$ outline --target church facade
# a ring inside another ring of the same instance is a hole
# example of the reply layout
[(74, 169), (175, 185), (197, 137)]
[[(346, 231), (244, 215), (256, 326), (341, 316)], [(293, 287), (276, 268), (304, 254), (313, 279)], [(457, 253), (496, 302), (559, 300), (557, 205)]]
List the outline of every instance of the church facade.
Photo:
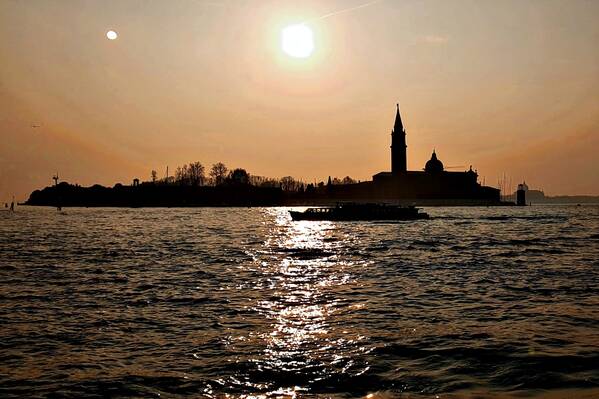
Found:
[(458, 203), (500, 203), (500, 190), (492, 187), (483, 186), (478, 183), (478, 173), (471, 168), (467, 171), (461, 172), (447, 171), (433, 150), (430, 161), (427, 161), (422, 171), (407, 171), (407, 155), (406, 132), (397, 106), (394, 126), (391, 135), (391, 172), (381, 172), (373, 176), (371, 193), (375, 198), (393, 200), (449, 200)]

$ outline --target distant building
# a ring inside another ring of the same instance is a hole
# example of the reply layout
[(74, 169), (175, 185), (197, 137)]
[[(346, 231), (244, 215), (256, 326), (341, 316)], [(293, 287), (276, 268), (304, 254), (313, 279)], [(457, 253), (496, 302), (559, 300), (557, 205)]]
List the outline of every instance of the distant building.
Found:
[(426, 162), (423, 171), (407, 171), (407, 155), (406, 132), (400, 115), (399, 106), (397, 108), (394, 126), (391, 135), (391, 172), (381, 172), (373, 176), (373, 190), (376, 197), (388, 199), (411, 199), (418, 200), (423, 199), (442, 200), (489, 201), (498, 203), (500, 193), (498, 189), (481, 185), (477, 182), (478, 174), (471, 168), (463, 172), (446, 171), (443, 164), (438, 158), (434, 150), (430, 160)]
[[(544, 202), (548, 200), (543, 191), (542, 190), (530, 189), (528, 185), (524, 182), (518, 185), (518, 189), (522, 188), (525, 193), (525, 198), (528, 203), (539, 202)], [(517, 201), (517, 191), (509, 195), (505, 198), (508, 200)]]
[(519, 206), (525, 206), (526, 204), (526, 193), (528, 190), (528, 186), (524, 183), (517, 185), (516, 198), (516, 204)]

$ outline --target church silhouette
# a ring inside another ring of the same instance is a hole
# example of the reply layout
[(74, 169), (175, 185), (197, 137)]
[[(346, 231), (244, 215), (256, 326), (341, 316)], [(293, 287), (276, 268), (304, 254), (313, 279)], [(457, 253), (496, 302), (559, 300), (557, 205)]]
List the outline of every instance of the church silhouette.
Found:
[(358, 184), (333, 187), (332, 197), (338, 198), (379, 200), (405, 202), (414, 202), (423, 204), (474, 205), (498, 204), (500, 200), (500, 190), (495, 188), (481, 185), (478, 181), (478, 173), (471, 168), (464, 172), (447, 171), (434, 150), (431, 159), (427, 161), (422, 171), (407, 171), (407, 155), (406, 132), (403, 124), (398, 105), (395, 117), (395, 122), (391, 134), (391, 171), (374, 174), (372, 181), (364, 182)]

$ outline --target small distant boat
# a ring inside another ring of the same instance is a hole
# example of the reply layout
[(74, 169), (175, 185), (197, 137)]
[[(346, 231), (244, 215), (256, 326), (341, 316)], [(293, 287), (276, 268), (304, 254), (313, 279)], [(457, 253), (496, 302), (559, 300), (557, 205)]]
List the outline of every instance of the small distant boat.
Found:
[(413, 206), (401, 206), (382, 204), (341, 203), (333, 207), (317, 207), (309, 208), (303, 212), (289, 210), (292, 220), (297, 221), (305, 220), (320, 221), (364, 221), (387, 220), (408, 220), (429, 219), (429, 214), (420, 211), (420, 209)]

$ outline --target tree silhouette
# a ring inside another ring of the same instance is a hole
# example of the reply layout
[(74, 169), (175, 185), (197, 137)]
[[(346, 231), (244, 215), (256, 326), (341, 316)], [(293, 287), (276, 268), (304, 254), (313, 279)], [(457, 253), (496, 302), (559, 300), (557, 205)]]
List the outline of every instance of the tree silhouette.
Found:
[(199, 162), (190, 163), (188, 170), (189, 172), (189, 181), (192, 186), (196, 186), (203, 185), (205, 178), (205, 169), (203, 165)]
[(299, 191), (301, 186), (303, 186), (303, 182), (297, 180), (290, 176), (287, 176), (280, 179), (280, 186), (283, 191)]
[(184, 181), (186, 173), (187, 165), (182, 166), (184, 167), (179, 167), (179, 166), (176, 168), (174, 177), (176, 182), (182, 185), (185, 184), (185, 181)]
[(246, 170), (245, 170), (241, 168), (237, 168), (235, 169), (229, 173), (229, 179), (232, 183), (237, 184), (248, 184), (249, 182), (249, 175)]
[(210, 171), (210, 175), (214, 184), (219, 185), (223, 184), (226, 178), (228, 170), (224, 163), (220, 162), (213, 164), (211, 169)]
[(280, 185), (279, 181), (276, 179), (263, 176), (250, 175), (249, 183), (254, 186), (259, 187), (279, 187)]
[(196, 186), (203, 185), (205, 180), (204, 167), (200, 162), (195, 162), (188, 165), (183, 165), (183, 167), (177, 167), (175, 174), (175, 181), (182, 185), (187, 185)]
[(357, 182), (349, 176), (347, 176), (343, 178), (341, 182), (343, 184), (354, 184)]

